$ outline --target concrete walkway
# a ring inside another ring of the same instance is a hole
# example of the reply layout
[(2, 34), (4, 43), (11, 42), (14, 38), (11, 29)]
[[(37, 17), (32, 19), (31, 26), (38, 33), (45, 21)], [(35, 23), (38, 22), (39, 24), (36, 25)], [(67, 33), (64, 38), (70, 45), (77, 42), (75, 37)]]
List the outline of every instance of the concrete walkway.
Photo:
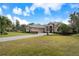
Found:
[(9, 41), (16, 40), (20, 39), (27, 38), (35, 37), (42, 36), (46, 35), (46, 33), (38, 33), (40, 34), (36, 34), (32, 35), (34, 34), (30, 35), (23, 35), (19, 36), (7, 37), (0, 38), (0, 42)]

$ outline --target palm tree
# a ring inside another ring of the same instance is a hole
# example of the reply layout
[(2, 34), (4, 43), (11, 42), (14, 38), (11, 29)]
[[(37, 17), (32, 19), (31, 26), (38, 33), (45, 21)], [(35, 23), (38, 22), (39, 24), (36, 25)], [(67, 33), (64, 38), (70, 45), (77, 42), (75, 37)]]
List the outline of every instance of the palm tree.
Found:
[(0, 31), (1, 35), (5, 32), (7, 28), (9, 28), (12, 24), (12, 23), (8, 18), (4, 16), (0, 16)]

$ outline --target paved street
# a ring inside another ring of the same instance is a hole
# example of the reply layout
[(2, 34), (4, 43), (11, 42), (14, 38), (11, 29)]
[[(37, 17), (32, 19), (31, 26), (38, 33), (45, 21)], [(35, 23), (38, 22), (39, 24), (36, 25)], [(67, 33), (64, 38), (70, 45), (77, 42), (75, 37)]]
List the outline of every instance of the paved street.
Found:
[(32, 35), (34, 34), (30, 35), (25, 35), (21, 36), (23, 35), (19, 36), (7, 37), (0, 38), (0, 42), (9, 41), (21, 39), (25, 38), (29, 38), (33, 37), (42, 36), (46, 35), (46, 33), (38, 33), (40, 34), (36, 34)]

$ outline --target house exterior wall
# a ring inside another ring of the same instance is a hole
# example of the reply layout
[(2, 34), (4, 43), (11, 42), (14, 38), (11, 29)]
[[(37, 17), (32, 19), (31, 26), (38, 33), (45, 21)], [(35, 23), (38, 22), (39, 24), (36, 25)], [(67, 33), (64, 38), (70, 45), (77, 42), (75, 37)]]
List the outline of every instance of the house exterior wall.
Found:
[[(57, 30), (59, 26), (59, 24), (57, 23), (50, 23), (46, 25), (42, 27), (43, 26), (39, 27), (39, 25), (37, 26), (32, 25), (34, 26), (27, 26), (26, 29), (27, 32), (32, 32), (43, 33), (48, 31), (48, 32), (52, 33), (53, 32), (57, 32)], [(51, 27), (51, 28), (50, 29), (50, 27)], [(48, 29), (48, 30), (47, 31), (47, 29)]]
[(37, 32), (40, 33), (38, 32), (43, 33), (45, 29), (43, 28), (36, 28), (32, 27), (31, 29), (30, 27), (30, 32)]
[(58, 30), (57, 30), (60, 25), (60, 24), (56, 22), (54, 23), (49, 23), (48, 26), (48, 31), (51, 32), (50, 29), (51, 29), (50, 26), (52, 27), (52, 32), (58, 32)]
[(34, 32), (41, 33), (45, 32), (45, 28), (40, 28), (27, 26), (26, 28), (26, 32)]

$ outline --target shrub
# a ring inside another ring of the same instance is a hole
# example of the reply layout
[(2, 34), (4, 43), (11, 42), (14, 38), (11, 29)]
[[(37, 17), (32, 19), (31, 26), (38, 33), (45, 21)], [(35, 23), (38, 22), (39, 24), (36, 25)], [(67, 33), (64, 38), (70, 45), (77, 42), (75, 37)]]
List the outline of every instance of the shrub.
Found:
[(65, 24), (61, 24), (59, 28), (58, 29), (58, 33), (65, 35), (72, 34), (73, 33), (72, 28)]

